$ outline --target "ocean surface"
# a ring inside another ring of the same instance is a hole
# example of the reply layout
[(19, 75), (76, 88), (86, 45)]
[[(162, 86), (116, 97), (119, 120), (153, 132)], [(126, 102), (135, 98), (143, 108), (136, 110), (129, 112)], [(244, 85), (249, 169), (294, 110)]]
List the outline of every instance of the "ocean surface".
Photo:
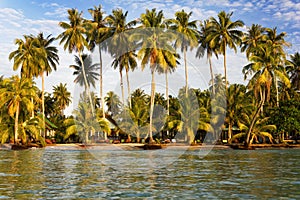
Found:
[(93, 149), (87, 150), (47, 148), (20, 151), (0, 150), (0, 199), (300, 199), (300, 149), (256, 150), (252, 151), (227, 149), (203, 151), (197, 149), (191, 150), (181, 149), (145, 151), (116, 149), (110, 150)]

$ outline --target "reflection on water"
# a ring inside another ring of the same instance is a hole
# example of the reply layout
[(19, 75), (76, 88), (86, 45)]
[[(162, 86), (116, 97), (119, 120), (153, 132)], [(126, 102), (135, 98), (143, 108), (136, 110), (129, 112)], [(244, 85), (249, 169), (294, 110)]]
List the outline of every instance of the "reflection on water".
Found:
[[(83, 198), (94, 199), (121, 198), (160, 199), (164, 198), (175, 199), (183, 198), (188, 199), (210, 198), (215, 199), (254, 199), (279, 198), (284, 197), (294, 199), (300, 199), (300, 150), (263, 150), (249, 151), (215, 150), (211, 152), (204, 158), (199, 155), (199, 151), (187, 151), (174, 162), (161, 168), (144, 168), (146, 165), (141, 165), (145, 160), (142, 155), (146, 156), (147, 151), (139, 151), (143, 154), (135, 153), (121, 157), (122, 152), (115, 152), (119, 157), (115, 156), (111, 161), (115, 163), (114, 168), (108, 167), (102, 162), (95, 158), (90, 152), (83, 150), (71, 150), (37, 149), (38, 150), (15, 151), (0, 151), (0, 198), (27, 199), (79, 199)], [(122, 165), (122, 159), (132, 159), (131, 166)]]

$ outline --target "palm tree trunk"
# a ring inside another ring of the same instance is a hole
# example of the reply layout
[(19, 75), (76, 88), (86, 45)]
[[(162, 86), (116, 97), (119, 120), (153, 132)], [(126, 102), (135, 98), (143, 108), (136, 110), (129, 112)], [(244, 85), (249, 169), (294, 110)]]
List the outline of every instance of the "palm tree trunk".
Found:
[(19, 102), (18, 101), (16, 107), (17, 107), (15, 115), (15, 119), (14, 130), (14, 142), (15, 144), (18, 143), (18, 127), (19, 113)]
[[(34, 109), (32, 109), (31, 115), (31, 119), (34, 118), (35, 114), (34, 113)], [(32, 105), (34, 105), (33, 101), (33, 97), (31, 97), (31, 101)]]
[[(166, 94), (167, 108), (167, 117), (169, 117), (169, 109), (170, 111), (169, 106), (170, 108), (169, 101), (169, 95), (168, 80), (168, 73), (166, 70), (165, 74), (166, 84)], [(169, 135), (169, 131), (167, 128), (167, 135)]]
[(153, 141), (152, 131), (153, 121), (153, 116), (154, 106), (155, 90), (155, 81), (154, 77), (155, 79), (154, 69), (151, 69), (152, 80), (151, 83), (151, 91), (150, 108), (150, 116), (149, 133), (150, 141), (148, 142), (152, 143)]
[(105, 105), (103, 94), (103, 72), (102, 57), (101, 48), (100, 43), (98, 46), (99, 50), (100, 66), (100, 75), (99, 79), (100, 83), (100, 96), (102, 108), (102, 118), (105, 118), (105, 114), (104, 103)]
[(278, 81), (276, 75), (274, 77), (275, 81), (276, 95), (276, 104), (278, 108), (279, 106), (279, 96), (278, 85)]
[(209, 59), (210, 71), (212, 83), (212, 94), (215, 95), (215, 89), (214, 80), (214, 76), (213, 72), (212, 65), (211, 57), (207, 58)]
[(248, 147), (252, 145), (251, 144), (252, 140), (250, 140), (251, 133), (255, 123), (256, 123), (256, 120), (259, 115), (260, 112), (265, 100), (265, 91), (263, 91), (263, 98), (262, 98), (254, 116), (249, 127), (247, 134), (246, 143), (244, 144)]
[(44, 98), (45, 88), (45, 81), (44, 72), (42, 72), (42, 112), (43, 128), (43, 135), (44, 139), (46, 137), (45, 122), (45, 102)]
[(123, 80), (122, 71), (121, 70), (119, 71), (120, 75), (120, 85), (122, 96), (122, 101), (123, 107), (125, 105), (124, 88)]
[(184, 53), (183, 51), (184, 55), (184, 59), (185, 71), (185, 92), (187, 98), (188, 95), (188, 69), (187, 65), (186, 52), (186, 47), (184, 47)]
[(86, 92), (87, 96), (88, 95), (91, 107), (93, 117), (94, 115), (94, 107), (91, 95), (89, 89), (89, 87), (86, 76), (84, 63), (82, 57), (81, 52), (79, 52), (79, 55), (80, 61), (82, 65), (82, 70), (85, 84)]
[(227, 74), (226, 59), (226, 50), (224, 50), (224, 69), (225, 83), (225, 91), (227, 91), (228, 85), (227, 78)]
[(128, 96), (129, 106), (131, 109), (131, 92), (129, 78), (129, 72), (130, 71), (126, 70), (126, 76), (127, 84)]
[(228, 130), (228, 142), (230, 143), (232, 136), (232, 123), (229, 123)]

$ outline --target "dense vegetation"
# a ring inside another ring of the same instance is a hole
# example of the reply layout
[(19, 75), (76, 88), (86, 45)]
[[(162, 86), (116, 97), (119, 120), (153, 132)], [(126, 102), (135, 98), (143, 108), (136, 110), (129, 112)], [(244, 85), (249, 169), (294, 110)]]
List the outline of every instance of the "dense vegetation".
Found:
[[(16, 40), (16, 50), (10, 53), (9, 59), (13, 61), (13, 70), (20, 70), (20, 75), (7, 78), (1, 76), (0, 85), (0, 138), (2, 143), (9, 141), (26, 143), (34, 141), (45, 145), (45, 138), (49, 137), (57, 142), (85, 142), (106, 141), (109, 136), (121, 141), (150, 142), (161, 142), (175, 138), (190, 143), (201, 142), (208, 137), (212, 142), (222, 139), (231, 142), (243, 142), (247, 145), (257, 142), (281, 142), (288, 137), (297, 138), (300, 130), (299, 94), (300, 88), (300, 54), (288, 55), (285, 50), (291, 45), (285, 41), (286, 32), (278, 33), (276, 28), (269, 28), (256, 24), (251, 25), (246, 32), (240, 31), (244, 24), (242, 20), (232, 21), (232, 13), (221, 11), (216, 18), (212, 17), (203, 21), (190, 21), (192, 13), (187, 13), (183, 10), (176, 12), (173, 19), (165, 19), (163, 11), (147, 10), (137, 20), (127, 21), (127, 12), (115, 8), (110, 15), (105, 15), (100, 5), (88, 10), (92, 19), (86, 19), (75, 9), (68, 10), (68, 22), (59, 22), (63, 32), (55, 38), (50, 35), (45, 38), (42, 32), (36, 36), (28, 35)], [(44, 88), (45, 77), (59, 66), (58, 49), (51, 44), (57, 39), (60, 45), (71, 54), (76, 52), (75, 63), (69, 66), (74, 69), (75, 81), (86, 89), (80, 96), (80, 101), (72, 116), (66, 117), (63, 110), (73, 101), (65, 83), (53, 87), (53, 93), (45, 93)], [(211, 80), (206, 91), (188, 87), (188, 58), (192, 53), (191, 49), (196, 49), (195, 56), (201, 59), (206, 55), (209, 65)], [(240, 68), (248, 81), (248, 85), (230, 84), (227, 80), (227, 48), (246, 53), (249, 64)], [(113, 91), (103, 95), (103, 76), (102, 56), (103, 52), (109, 53), (113, 59), (112, 67), (119, 71), (122, 96), (117, 96)], [(137, 87), (131, 92), (129, 74), (139, 67), (143, 69), (149, 67), (151, 74), (151, 93), (147, 94)], [(184, 59), (185, 84), (176, 97), (168, 94), (168, 80), (179, 65), (180, 56)], [(156, 73), (165, 74), (166, 86), (165, 95), (155, 92), (155, 77)], [(213, 73), (212, 56), (223, 56), (224, 75)], [(94, 64), (90, 55), (82, 52), (94, 52), (96, 48), (99, 52), (99, 60)], [(42, 88), (38, 89), (32, 80), (37, 77), (42, 77)], [(100, 86), (99, 97), (90, 90), (99, 81)], [(129, 99), (125, 99), (123, 72), (126, 78)]]

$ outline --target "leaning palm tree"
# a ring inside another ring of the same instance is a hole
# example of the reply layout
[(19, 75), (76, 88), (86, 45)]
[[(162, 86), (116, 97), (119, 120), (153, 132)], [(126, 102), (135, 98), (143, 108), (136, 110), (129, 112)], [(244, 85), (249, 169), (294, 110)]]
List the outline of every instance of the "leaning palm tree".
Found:
[(280, 63), (282, 58), (280, 53), (274, 54), (273, 49), (270, 45), (264, 44), (259, 47), (259, 51), (256, 52), (256, 55), (251, 55), (249, 59), (251, 63), (247, 65), (243, 68), (243, 72), (245, 76), (245, 79), (250, 75), (254, 74), (248, 84), (248, 88), (253, 90), (256, 98), (259, 102), (257, 106), (256, 105), (257, 109), (254, 115), (251, 123), (248, 130), (246, 142), (246, 145), (250, 145), (250, 138), (252, 131), (252, 129), (263, 108), (264, 103), (270, 99), (270, 95), (271, 85), (275, 82), (275, 78), (278, 77), (283, 83), (289, 87), (290, 83), (288, 78), (285, 73), (278, 69), (278, 63)]
[(6, 105), (8, 109), (8, 114), (12, 117), (13, 117), (15, 121), (14, 126), (14, 142), (18, 144), (19, 122), (19, 117), (20, 111), (21, 109), (25, 109), (29, 112), (30, 112), (34, 109), (34, 105), (31, 101), (31, 99), (35, 97), (36, 91), (36, 89), (32, 80), (24, 77), (19, 78), (18, 76), (13, 76), (9, 79), (5, 79), (3, 82), (3, 86), (5, 86), (0, 89), (0, 108)]
[[(272, 144), (273, 138), (271, 131), (272, 131), (276, 130), (276, 126), (268, 123), (269, 117), (262, 116), (256, 120), (255, 120), (254, 124), (252, 121), (254, 117), (255, 113), (255, 112), (252, 108), (251, 112), (241, 113), (241, 118), (238, 124), (240, 131), (241, 132), (233, 136), (232, 140), (246, 136), (248, 145), (248, 147), (251, 146), (254, 140), (258, 141), (258, 137), (261, 137), (264, 141), (267, 137)], [(249, 130), (252, 126), (250, 134), (248, 137)]]
[(76, 65), (70, 65), (70, 68), (72, 68), (76, 71), (73, 72), (73, 75), (76, 75), (76, 79), (75, 77), (74, 82), (80, 84), (78, 85), (82, 86), (86, 87), (85, 88), (86, 93), (91, 86), (95, 87), (96, 81), (97, 80), (98, 80), (99, 73), (97, 72), (96, 72), (99, 68), (99, 63), (93, 64), (91, 55), (83, 54), (81, 59), (77, 56), (75, 56), (75, 61)]
[(218, 19), (214, 18), (215, 17), (210, 18), (209, 29), (209, 34), (207, 40), (210, 41), (210, 45), (212, 48), (219, 47), (219, 53), (221, 53), (224, 57), (224, 73), (226, 84), (226, 90), (227, 88), (227, 77), (226, 56), (226, 50), (227, 46), (237, 52), (237, 45), (240, 45), (242, 40), (243, 32), (237, 29), (239, 28), (244, 26), (244, 25), (243, 21), (239, 20), (232, 22), (231, 17), (233, 13), (226, 13), (225, 11), (221, 11), (218, 15)]
[(66, 84), (64, 84), (60, 83), (59, 85), (55, 86), (53, 86), (53, 96), (55, 100), (59, 106), (61, 112), (62, 117), (64, 114), (64, 110), (71, 102), (71, 94), (67, 89)]
[(151, 89), (150, 112), (150, 116), (149, 133), (150, 143), (154, 142), (153, 141), (152, 133), (153, 119), (154, 101), (155, 93), (155, 71), (161, 71), (160, 68), (164, 69), (170, 66), (174, 67), (177, 65), (176, 52), (171, 45), (171, 42), (174, 41), (174, 37), (175, 35), (168, 30), (164, 30), (165, 26), (163, 23), (163, 11), (156, 12), (156, 9), (148, 10), (147, 8), (146, 13), (141, 14), (141, 27), (137, 32), (136, 37), (137, 41), (142, 41), (141, 47), (138, 53), (138, 56), (141, 60), (141, 66), (143, 70), (149, 62), (151, 73)]
[[(81, 63), (84, 64), (83, 58), (82, 57), (82, 53), (85, 47), (89, 48), (88, 42), (87, 42), (86, 38), (85, 38), (88, 33), (86, 30), (90, 28), (91, 24), (84, 20), (83, 21), (82, 15), (82, 11), (80, 14), (77, 9), (69, 9), (68, 11), (68, 15), (69, 23), (65, 22), (60, 22), (58, 25), (64, 29), (64, 32), (59, 35), (57, 39), (61, 39), (59, 44), (64, 44), (63, 46), (64, 50), (68, 50), (69, 53), (72, 53), (74, 51), (78, 53), (78, 57)], [(90, 93), (89, 89), (89, 85), (87, 79), (86, 73), (85, 71), (85, 67), (83, 67), (82, 73), (84, 81), (84, 84), (88, 94)], [(94, 116), (94, 108), (93, 108), (91, 96), (89, 94), (89, 98), (91, 106), (91, 110)]]
[(102, 54), (102, 50), (106, 50), (105, 41), (108, 37), (108, 33), (105, 20), (104, 17), (104, 12), (101, 5), (97, 6), (93, 6), (95, 7), (87, 10), (91, 15), (92, 16), (92, 20), (88, 22), (92, 23), (91, 30), (89, 30), (89, 35), (88, 40), (89, 38), (91, 50), (95, 50), (93, 49), (98, 45), (99, 56), (100, 64), (99, 78), (100, 84), (100, 94), (99, 92), (101, 102), (102, 110), (102, 117), (105, 118), (104, 100), (103, 91), (103, 69)]
[(170, 26), (171, 29), (176, 31), (180, 34), (176, 39), (175, 44), (176, 48), (180, 47), (184, 55), (185, 77), (185, 82), (186, 96), (188, 93), (188, 72), (187, 59), (187, 55), (186, 55), (188, 47), (192, 48), (197, 46), (198, 44), (198, 38), (199, 34), (197, 30), (197, 20), (191, 21), (189, 21), (192, 14), (192, 12), (188, 13), (187, 13), (183, 10), (181, 11), (177, 11), (175, 14), (175, 19), (167, 20), (167, 23), (171, 23), (174, 24)]
[(214, 48), (213, 49), (211, 45), (209, 40), (208, 42), (209, 28), (209, 20), (205, 20), (204, 22), (200, 24), (201, 27), (199, 35), (199, 46), (196, 53), (196, 57), (203, 57), (206, 51), (207, 58), (209, 62), (210, 72), (211, 78), (212, 92), (213, 96), (215, 94), (214, 81), (214, 76), (212, 64), (212, 60), (211, 60), (213, 53), (218, 59), (218, 51), (217, 53), (218, 46), (214, 46)]
[(126, 20), (128, 12), (126, 10), (125, 14), (122, 9), (116, 9), (111, 12), (113, 13), (104, 19), (109, 24), (108, 32), (111, 37), (108, 45), (108, 49), (114, 59), (112, 65), (115, 69), (119, 68), (120, 78), (120, 84), (122, 95), (122, 103), (125, 104), (124, 92), (122, 72), (125, 68), (126, 73), (127, 85), (129, 101), (130, 104), (130, 93), (129, 76), (128, 74), (130, 69), (133, 71), (137, 67), (136, 56), (134, 49), (135, 49), (134, 44), (129, 39), (129, 30), (131, 30), (134, 25), (137, 25), (135, 20), (128, 22)]

